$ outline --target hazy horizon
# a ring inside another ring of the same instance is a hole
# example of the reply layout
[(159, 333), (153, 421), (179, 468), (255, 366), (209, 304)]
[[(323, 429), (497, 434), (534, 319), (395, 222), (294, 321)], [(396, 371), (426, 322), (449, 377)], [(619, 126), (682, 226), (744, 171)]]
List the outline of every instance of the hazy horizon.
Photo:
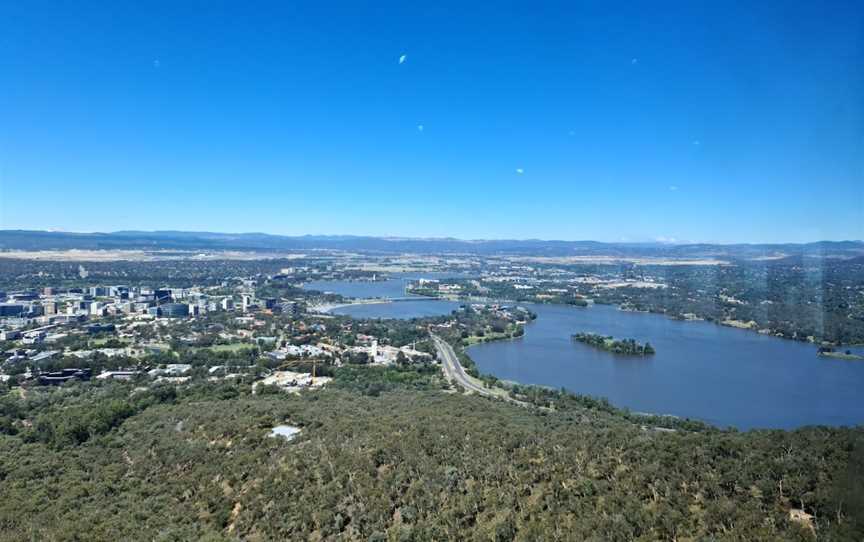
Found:
[(864, 243), (864, 239), (816, 239), (808, 241), (735, 241), (727, 242), (667, 239), (663, 240), (651, 239), (607, 240), (588, 238), (572, 238), (574, 239), (524, 237), (514, 238), (472, 238), (453, 236), (366, 235), (361, 233), (304, 233), (292, 234), (255, 231), (181, 230), (150, 230), (136, 229), (105, 231), (73, 231), (58, 229), (40, 229), (6, 228), (0, 229), (0, 233), (5, 232), (27, 231), (43, 233), (94, 235), (108, 235), (130, 233), (153, 234), (168, 234), (235, 235), (259, 235), (298, 238), (306, 237), (317, 238), (365, 238), (403, 240), (425, 240), (432, 241), (449, 240), (469, 243), (474, 242), (497, 242), (501, 241), (524, 242), (544, 242), (624, 244), (686, 245), (690, 244), (727, 245), (759, 245), (808, 244), (824, 242), (833, 243), (851, 242), (856, 243)]

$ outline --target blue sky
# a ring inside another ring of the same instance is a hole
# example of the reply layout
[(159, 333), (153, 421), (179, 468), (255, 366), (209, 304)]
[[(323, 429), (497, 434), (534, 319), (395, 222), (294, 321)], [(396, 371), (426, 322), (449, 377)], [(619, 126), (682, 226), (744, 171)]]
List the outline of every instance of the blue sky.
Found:
[(864, 12), (861, 2), (293, 2), (45, 2), (4, 2), (0, 8), (0, 228), (95, 231), (175, 229), (200, 231), (566, 239), (749, 242), (864, 238)]

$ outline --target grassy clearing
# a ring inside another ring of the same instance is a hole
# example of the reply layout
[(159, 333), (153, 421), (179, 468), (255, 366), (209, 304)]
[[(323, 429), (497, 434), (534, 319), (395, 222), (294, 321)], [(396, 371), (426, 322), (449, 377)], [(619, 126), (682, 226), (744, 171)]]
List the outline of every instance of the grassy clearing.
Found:
[(119, 341), (125, 345), (127, 345), (131, 342), (126, 339), (114, 337), (103, 337), (95, 339), (90, 341), (90, 344), (95, 347), (101, 347), (105, 345), (109, 340)]
[(244, 350), (255, 348), (254, 344), (244, 343), (229, 343), (231, 344), (214, 345), (208, 349), (215, 352), (228, 352), (235, 353)]

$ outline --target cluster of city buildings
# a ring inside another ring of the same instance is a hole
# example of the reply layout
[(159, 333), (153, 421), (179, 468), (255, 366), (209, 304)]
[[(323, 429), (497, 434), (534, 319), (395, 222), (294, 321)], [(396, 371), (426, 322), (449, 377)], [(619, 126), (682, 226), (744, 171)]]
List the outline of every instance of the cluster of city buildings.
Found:
[[(39, 291), (31, 290), (13, 293), (0, 292), (0, 341), (23, 339), (25, 344), (39, 342), (51, 338), (51, 331), (64, 324), (105, 317), (133, 315), (152, 318), (191, 318), (208, 312), (233, 311), (246, 313), (260, 311), (297, 313), (298, 305), (291, 301), (280, 301), (274, 298), (256, 299), (252, 294), (228, 295), (212, 295), (199, 288), (169, 288), (159, 289), (119, 285), (63, 289), (47, 287)], [(62, 338), (55, 335), (54, 339)]]
[[(311, 319), (297, 318), (301, 309), (298, 302), (257, 297), (249, 292), (257, 289), (254, 280), (245, 279), (230, 290), (226, 283), (218, 287), (156, 288), (117, 285), (80, 288), (44, 288), (0, 295), (0, 342), (5, 343), (0, 354), (0, 375), (7, 382), (13, 374), (18, 385), (58, 385), (72, 381), (140, 380), (181, 383), (193, 377), (191, 364), (165, 362), (167, 358), (151, 357), (187, 347), (193, 352), (213, 347), (213, 352), (240, 352), (243, 348), (254, 349), (276, 369), (263, 372), (281, 390), (323, 386), (327, 378), (313, 379), (308, 375), (282, 370), (296, 362), (313, 360), (335, 366), (350, 362), (384, 365), (407, 361), (430, 361), (432, 356), (411, 346), (395, 347), (373, 336), (359, 333), (346, 345), (336, 338), (350, 332), (351, 324), (346, 322), (342, 327), (329, 331), (323, 316), (315, 315)], [(246, 376), (244, 371), (237, 372), (237, 360), (232, 360), (230, 368), (210, 367), (209, 380)], [(271, 318), (280, 314), (292, 317), (288, 319)], [(249, 368), (257, 366), (248, 360)]]

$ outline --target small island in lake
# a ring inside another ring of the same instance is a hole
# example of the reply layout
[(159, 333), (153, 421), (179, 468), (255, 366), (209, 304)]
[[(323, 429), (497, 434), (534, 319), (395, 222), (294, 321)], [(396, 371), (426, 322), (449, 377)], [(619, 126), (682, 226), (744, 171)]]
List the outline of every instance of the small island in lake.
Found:
[(844, 352), (838, 351), (831, 347), (820, 347), (817, 352), (817, 356), (829, 357), (837, 359), (850, 360), (855, 360), (857, 361), (864, 360), (864, 356), (853, 353), (850, 349)]
[(638, 343), (633, 339), (625, 339), (617, 340), (610, 336), (604, 336), (592, 333), (577, 333), (570, 336), (574, 340), (599, 349), (607, 351), (614, 354), (641, 356), (656, 354), (654, 348), (647, 342), (643, 345)]

